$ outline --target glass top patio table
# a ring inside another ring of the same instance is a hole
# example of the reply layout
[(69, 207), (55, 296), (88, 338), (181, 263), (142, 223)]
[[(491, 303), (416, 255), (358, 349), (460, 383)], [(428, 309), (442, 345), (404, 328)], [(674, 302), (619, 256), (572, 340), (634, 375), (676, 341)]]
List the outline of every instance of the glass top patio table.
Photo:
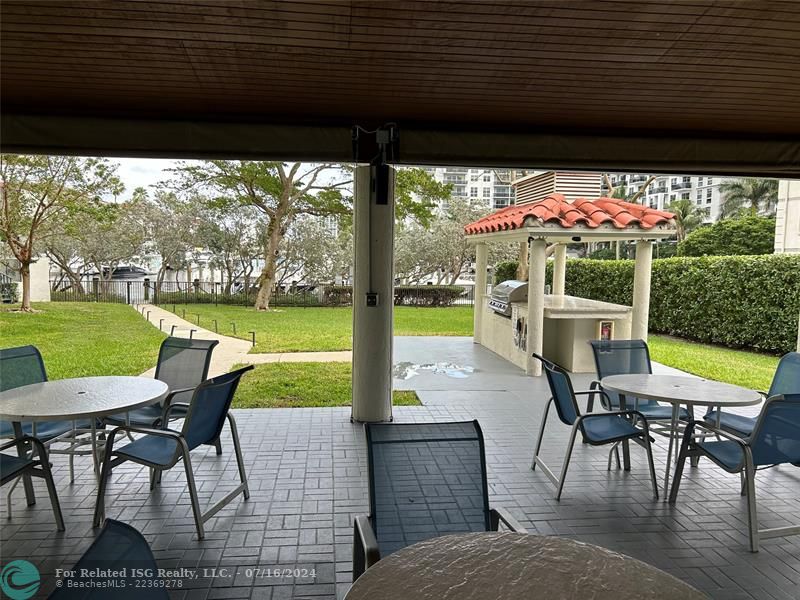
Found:
[[(60, 421), (67, 420), (81, 421), (89, 420), (95, 473), (99, 476), (99, 463), (96, 430), (96, 418), (124, 412), (160, 401), (165, 398), (170, 389), (166, 383), (151, 378), (128, 376), (97, 376), (55, 380), (32, 384), (0, 392), (0, 420), (11, 421), (17, 438), (22, 436), (22, 422)], [(29, 475), (24, 478), (27, 502), (30, 506), (35, 500)], [(21, 456), (26, 452), (21, 444), (18, 449)]]
[(542, 598), (549, 600), (573, 600), (577, 598), (592, 598), (596, 600), (638, 600), (676, 598), (683, 600), (701, 600), (706, 596), (673, 576), (638, 560), (601, 547), (564, 538), (519, 533), (506, 532), (502, 533), (476, 533), (438, 537), (409, 546), (387, 556), (368, 569), (354, 584), (344, 600), (512, 600)]
[[(634, 403), (626, 403), (626, 397), (670, 403), (672, 407), (668, 450), (664, 482), (664, 500), (667, 500), (669, 481), (675, 441), (680, 432), (680, 407), (685, 404), (692, 415), (694, 406), (721, 407), (741, 407), (759, 404), (765, 399), (761, 392), (730, 384), (696, 377), (653, 374), (622, 374), (605, 377), (601, 381), (602, 389), (619, 393), (620, 408), (635, 408)], [(677, 455), (677, 446), (674, 454)]]

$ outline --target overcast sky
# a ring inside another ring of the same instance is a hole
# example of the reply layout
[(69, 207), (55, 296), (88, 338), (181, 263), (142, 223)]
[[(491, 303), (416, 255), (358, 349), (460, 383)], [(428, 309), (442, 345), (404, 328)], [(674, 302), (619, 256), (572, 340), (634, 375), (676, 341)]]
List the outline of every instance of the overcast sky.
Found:
[(178, 161), (163, 159), (115, 158), (110, 160), (119, 164), (118, 173), (125, 186), (124, 199), (129, 198), (136, 187), (148, 187), (165, 179), (170, 175), (166, 170), (173, 167)]

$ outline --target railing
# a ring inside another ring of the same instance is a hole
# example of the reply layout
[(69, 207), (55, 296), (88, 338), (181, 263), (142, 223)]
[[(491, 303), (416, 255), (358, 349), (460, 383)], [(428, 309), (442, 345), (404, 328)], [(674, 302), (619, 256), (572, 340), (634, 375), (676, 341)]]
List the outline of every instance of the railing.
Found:
[[(238, 284), (229, 287), (219, 282), (185, 281), (163, 281), (159, 287), (154, 280), (116, 280), (106, 281), (94, 279), (77, 286), (66, 280), (51, 280), (51, 300), (71, 302), (102, 302), (128, 304), (222, 304), (248, 306), (254, 306), (258, 292), (257, 286)], [(352, 305), (352, 287), (332, 285), (298, 285), (276, 287), (270, 298), (270, 305), (278, 307), (327, 307)], [(421, 285), (417, 286), (395, 286), (393, 303), (398, 306), (474, 306), (474, 284), (454, 286)]]

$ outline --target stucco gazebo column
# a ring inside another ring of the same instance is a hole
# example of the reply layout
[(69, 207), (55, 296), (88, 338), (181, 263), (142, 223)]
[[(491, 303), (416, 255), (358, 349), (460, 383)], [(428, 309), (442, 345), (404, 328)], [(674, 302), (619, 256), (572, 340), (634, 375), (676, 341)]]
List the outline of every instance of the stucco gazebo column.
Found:
[(475, 343), (481, 343), (481, 336), (484, 307), (484, 298), (486, 294), (487, 284), (487, 268), (488, 250), (486, 242), (478, 242), (475, 247), (476, 251), (475, 284), (473, 296), (473, 322), (474, 328), (473, 339)]
[[(354, 219), (354, 247), (355, 251), (353, 293), (353, 377), (352, 420), (363, 422), (391, 421), (392, 411), (393, 283), (394, 189), (396, 172), (391, 168), (386, 183), (388, 187), (387, 204), (377, 204), (375, 194), (375, 167), (358, 166), (355, 176)], [(368, 303), (368, 297), (377, 301)]]
[(565, 288), (567, 248), (566, 244), (560, 243), (555, 246), (554, 259), (553, 278), (552, 295), (565, 295)]
[(534, 376), (541, 376), (542, 366), (540, 361), (532, 358), (531, 353), (542, 354), (543, 346), (544, 311), (544, 291), (546, 267), (546, 243), (543, 238), (529, 240), (529, 275), (528, 298), (527, 333), (526, 351), (527, 355), (527, 365), (526, 374)]
[(653, 247), (651, 242), (647, 240), (637, 240), (636, 245), (636, 250), (633, 292), (631, 338), (647, 341), (648, 333), (650, 292), (651, 280), (652, 257)]

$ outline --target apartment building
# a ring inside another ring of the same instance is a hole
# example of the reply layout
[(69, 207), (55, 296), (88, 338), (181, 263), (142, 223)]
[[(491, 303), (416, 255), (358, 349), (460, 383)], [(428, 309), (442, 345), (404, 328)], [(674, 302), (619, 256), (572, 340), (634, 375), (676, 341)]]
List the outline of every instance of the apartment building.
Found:
[(468, 198), (482, 200), (490, 210), (496, 210), (514, 204), (514, 193), (511, 183), (514, 174), (511, 170), (503, 169), (483, 169), (460, 167), (426, 167), (425, 170), (431, 174), (436, 181), (453, 184), (453, 195)]
[[(710, 176), (660, 175), (647, 187), (645, 195), (641, 202), (653, 208), (660, 209), (667, 209), (674, 200), (687, 199), (693, 202), (706, 213), (706, 222), (718, 221), (722, 199), (719, 187), (728, 177)], [(609, 178), (614, 188), (624, 186), (628, 195), (635, 193), (646, 183), (651, 175), (643, 174), (609, 173)], [(609, 192), (603, 183), (603, 193)]]

